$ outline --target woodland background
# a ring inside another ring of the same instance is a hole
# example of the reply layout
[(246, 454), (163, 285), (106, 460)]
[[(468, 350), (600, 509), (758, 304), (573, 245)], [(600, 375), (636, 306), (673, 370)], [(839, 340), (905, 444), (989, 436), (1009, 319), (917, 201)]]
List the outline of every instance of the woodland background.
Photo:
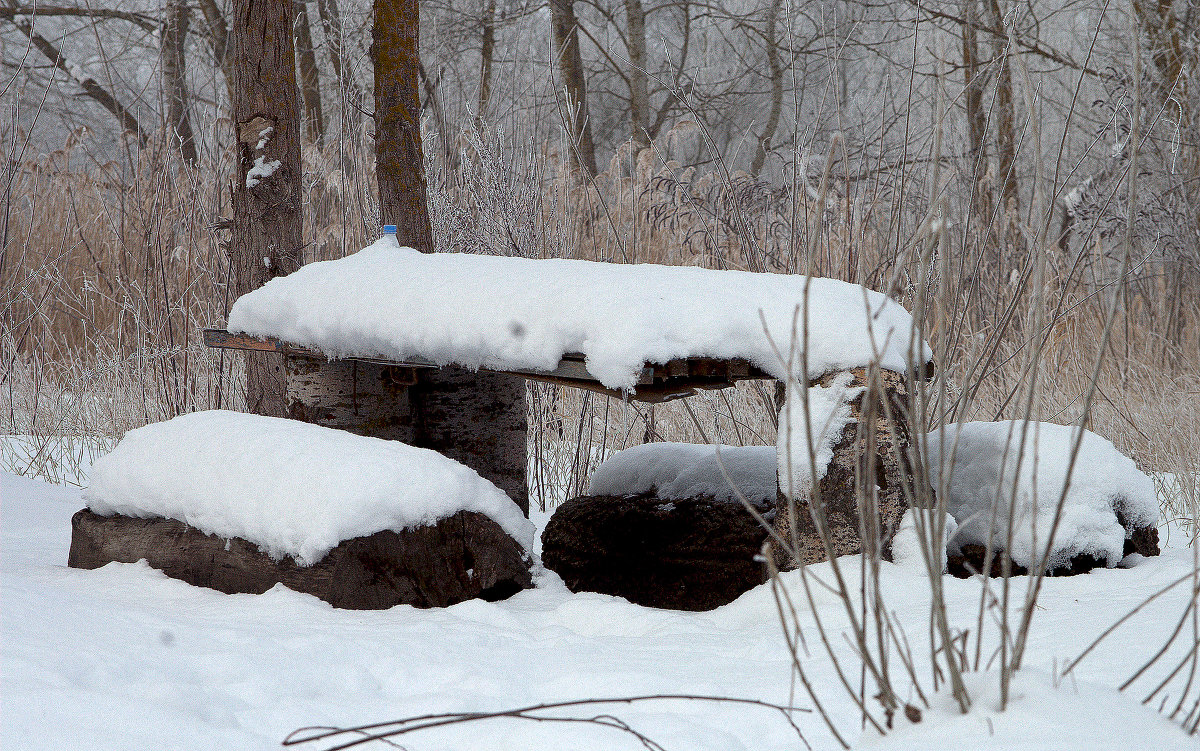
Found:
[[(1200, 466), (1200, 210), (1200, 4), (1193, 0), (1147, 2), (970, 0), (889, 2), (474, 0), (421, 2), (420, 86), (430, 211), (437, 250), (711, 266), (838, 277), (892, 294), (912, 310), (943, 367), (926, 422), (1030, 416), (1061, 423), (1082, 419), (1149, 470), (1173, 473), (1171, 514), (1195, 509)], [(240, 359), (201, 346), (199, 328), (222, 324), (231, 298), (228, 246), (235, 161), (229, 82), (239, 61), (228, 55), (230, 9), (223, 0), (123, 2), (116, 9), (76, 0), (43, 5), (5, 0), (0, 6), (0, 170), (0, 433), (27, 437), (5, 443), (4, 468), (66, 482), (130, 428), (197, 409), (244, 406)], [(304, 120), (302, 261), (338, 257), (370, 243), (379, 230), (372, 113), (371, 8), (364, 0), (316, 0), (290, 4)], [(582, 491), (589, 470), (614, 449), (658, 439), (752, 444), (774, 442), (773, 390), (752, 384), (671, 405), (639, 406), (546, 385), (529, 386), (531, 497), (542, 507)]]

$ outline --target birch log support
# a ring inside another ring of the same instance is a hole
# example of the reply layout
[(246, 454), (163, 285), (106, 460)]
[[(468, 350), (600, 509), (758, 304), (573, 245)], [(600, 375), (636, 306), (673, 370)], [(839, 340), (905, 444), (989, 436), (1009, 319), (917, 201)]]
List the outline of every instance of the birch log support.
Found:
[(460, 367), (413, 368), (356, 361), (329, 361), (319, 358), (289, 355), (287, 359), (287, 405), (289, 417), (362, 435), (400, 441), (414, 446), (433, 449), (470, 467), (505, 491), (527, 515), (525, 385), (522, 377), (497, 373), (474, 372)]
[[(834, 557), (864, 552), (864, 535), (869, 543), (865, 548), (890, 561), (892, 539), (906, 510), (914, 486), (908, 386), (904, 375), (881, 369), (876, 380), (866, 368), (856, 368), (847, 388), (867, 387), (850, 402), (852, 417), (835, 445), (833, 458), (813, 497), (791, 503), (780, 491), (773, 528), (786, 545), (772, 538), (765, 548), (779, 571), (828, 560), (830, 551)], [(837, 374), (831, 374), (819, 384), (825, 387)], [(860, 497), (860, 487), (868, 496), (866, 505)]]

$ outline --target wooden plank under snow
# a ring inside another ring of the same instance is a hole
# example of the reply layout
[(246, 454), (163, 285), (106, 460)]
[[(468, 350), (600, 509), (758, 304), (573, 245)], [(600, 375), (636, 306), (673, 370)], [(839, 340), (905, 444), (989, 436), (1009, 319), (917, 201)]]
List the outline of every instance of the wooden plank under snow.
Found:
[[(567, 352), (553, 370), (545, 371), (526, 369), (501, 370), (486, 368), (480, 370), (520, 376), (531, 380), (564, 385), (607, 394), (615, 397), (655, 403), (693, 395), (699, 390), (719, 389), (734, 385), (737, 381), (751, 379), (772, 379), (770, 375), (745, 360), (696, 357), (674, 359), (665, 363), (646, 363), (640, 373), (633, 394), (606, 388), (587, 370), (584, 354)], [(274, 352), (294, 357), (329, 359), (319, 351), (290, 344), (274, 338), (258, 338), (213, 328), (203, 330), (205, 344), (210, 347), (248, 351)], [(439, 368), (436, 363), (420, 358), (407, 358), (401, 361), (380, 358), (348, 357), (343, 360), (409, 368)]]

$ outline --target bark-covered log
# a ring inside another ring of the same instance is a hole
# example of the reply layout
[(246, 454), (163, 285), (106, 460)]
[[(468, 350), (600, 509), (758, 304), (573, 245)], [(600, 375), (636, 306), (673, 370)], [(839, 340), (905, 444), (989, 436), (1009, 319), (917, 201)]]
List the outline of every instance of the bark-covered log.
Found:
[(742, 505), (702, 498), (666, 501), (649, 494), (634, 496), (585, 496), (572, 499), (558, 507), (543, 533), (543, 565), (559, 574), (571, 591), (592, 591), (624, 597), (632, 602), (652, 607), (699, 611), (725, 605), (764, 580), (764, 566), (756, 560), (768, 533)]
[(533, 585), (527, 555), (490, 517), (464, 510), (433, 525), (397, 532), (389, 530), (344, 541), (313, 566), (300, 566), (288, 558), (273, 560), (251, 543), (239, 538), (221, 539), (171, 519), (141, 519), (118, 515), (104, 517), (85, 509), (74, 514), (68, 566), (90, 570), (114, 561), (130, 563), (144, 559), (153, 567), (174, 578), (227, 593), (262, 593), (281, 583), (294, 590), (313, 595), (339, 608), (385, 609), (402, 603), (422, 607), (442, 607), (473, 598), (500, 600)]
[(417, 447), (433, 449), (470, 467), (503, 490), (528, 514), (526, 478), (526, 436), (525, 383), (521, 377), (499, 373), (475, 372), (452, 366), (440, 369), (410, 368), (355, 361), (328, 361), (317, 358), (291, 356), (287, 357), (288, 417), (364, 435), (400, 441)]

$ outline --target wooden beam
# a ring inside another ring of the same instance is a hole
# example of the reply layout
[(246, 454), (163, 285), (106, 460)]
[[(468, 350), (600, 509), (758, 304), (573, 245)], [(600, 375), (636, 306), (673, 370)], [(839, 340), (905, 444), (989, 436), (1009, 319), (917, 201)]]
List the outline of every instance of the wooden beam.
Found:
[[(580, 353), (566, 353), (553, 370), (479, 368), (480, 370), (521, 376), (532, 380), (569, 386), (637, 401), (657, 403), (693, 395), (699, 390), (719, 389), (734, 385), (738, 380), (757, 379), (769, 380), (773, 377), (745, 360), (696, 357), (675, 359), (666, 363), (644, 364), (632, 394), (604, 387), (587, 369), (585, 356)], [(256, 351), (277, 352), (293, 356), (329, 359), (319, 351), (290, 344), (274, 338), (259, 338), (218, 329), (204, 329), (204, 342), (209, 347)], [(412, 368), (440, 368), (438, 364), (422, 358), (410, 357), (402, 361), (367, 357), (346, 357), (346, 361)]]

